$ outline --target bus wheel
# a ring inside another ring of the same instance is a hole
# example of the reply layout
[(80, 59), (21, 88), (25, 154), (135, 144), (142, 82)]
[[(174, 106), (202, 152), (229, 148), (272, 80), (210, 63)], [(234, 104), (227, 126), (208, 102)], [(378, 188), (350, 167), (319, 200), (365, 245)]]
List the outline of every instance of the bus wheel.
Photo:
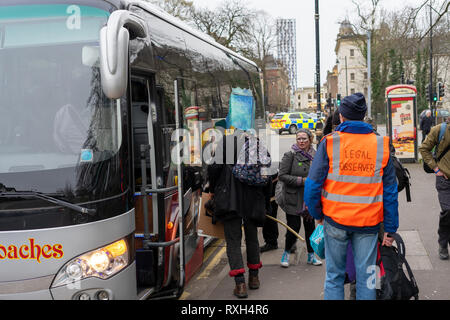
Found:
[(289, 128), (289, 133), (291, 134), (295, 134), (297, 130), (297, 127), (295, 125), (291, 125)]

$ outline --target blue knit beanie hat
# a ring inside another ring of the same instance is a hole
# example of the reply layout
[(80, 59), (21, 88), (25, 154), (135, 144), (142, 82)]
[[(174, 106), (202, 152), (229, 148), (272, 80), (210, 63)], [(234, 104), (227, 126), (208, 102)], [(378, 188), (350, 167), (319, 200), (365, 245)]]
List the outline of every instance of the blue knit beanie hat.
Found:
[(356, 93), (346, 97), (342, 101), (340, 108), (339, 106), (339, 111), (342, 116), (349, 120), (359, 120), (359, 121), (363, 120), (367, 111), (367, 107), (365, 98), (362, 93)]

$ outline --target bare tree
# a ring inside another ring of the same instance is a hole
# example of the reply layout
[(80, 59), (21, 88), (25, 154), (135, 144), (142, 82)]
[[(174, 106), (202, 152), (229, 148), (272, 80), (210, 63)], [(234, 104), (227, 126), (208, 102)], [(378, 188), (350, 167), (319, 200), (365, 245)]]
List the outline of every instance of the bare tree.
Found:
[(442, 4), (441, 9), (438, 13), (438, 16), (432, 24), (424, 33), (420, 39), (420, 41), (430, 33), (431, 29), (435, 28), (437, 24), (441, 21), (442, 18), (447, 15), (450, 9), (450, 1), (447, 0)]
[(224, 0), (215, 11), (205, 8), (194, 8), (192, 11), (192, 22), (198, 29), (206, 33), (215, 39), (219, 43), (229, 48), (235, 49), (243, 48), (245, 43), (250, 40), (249, 27), (253, 19), (255, 18), (255, 12), (247, 7), (238, 0)]
[(249, 32), (250, 40), (249, 47), (247, 56), (256, 62), (263, 68), (264, 66), (264, 60), (272, 51), (276, 46), (276, 26), (274, 20), (267, 12), (261, 10), (255, 13), (257, 14), (249, 27)]
[(189, 20), (192, 18), (190, 17), (193, 7), (193, 1), (185, 0), (145, 0), (160, 7), (162, 9), (168, 13), (182, 20)]
[[(353, 19), (354, 38), (365, 57), (367, 53), (367, 39), (366, 34), (369, 30), (372, 35), (372, 86), (373, 92), (372, 96), (374, 107), (380, 113), (384, 114), (384, 89), (391, 84), (399, 83), (401, 78), (405, 79), (414, 79), (420, 96), (424, 96), (427, 80), (423, 74), (427, 72), (429, 56), (428, 41), (422, 41), (429, 31), (430, 24), (429, 17), (429, 0), (424, 0), (417, 7), (407, 6), (397, 11), (388, 11), (382, 8), (379, 0), (363, 1), (351, 0), (355, 6), (356, 15)], [(439, 8), (433, 19), (433, 45), (434, 77), (436, 80), (438, 73), (442, 76), (449, 63), (449, 22), (445, 14), (448, 10), (449, 0), (436, 0), (432, 2), (433, 8)], [(422, 102), (421, 108), (426, 107)]]

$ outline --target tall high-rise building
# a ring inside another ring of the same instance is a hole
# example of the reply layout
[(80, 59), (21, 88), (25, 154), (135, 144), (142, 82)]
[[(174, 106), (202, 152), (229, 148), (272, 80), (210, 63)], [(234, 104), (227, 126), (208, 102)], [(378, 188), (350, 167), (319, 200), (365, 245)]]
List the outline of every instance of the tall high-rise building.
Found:
[(277, 58), (283, 63), (288, 72), (289, 78), (289, 83), (291, 88), (291, 92), (294, 93), (297, 88), (297, 63), (296, 40), (296, 19), (277, 19), (276, 23), (277, 27), (277, 48), (278, 54)]

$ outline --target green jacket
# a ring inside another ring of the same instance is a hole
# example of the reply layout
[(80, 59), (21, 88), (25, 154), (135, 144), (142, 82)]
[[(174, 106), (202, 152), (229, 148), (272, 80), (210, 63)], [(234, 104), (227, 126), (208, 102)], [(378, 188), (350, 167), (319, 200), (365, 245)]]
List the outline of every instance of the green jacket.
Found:
[(425, 163), (431, 168), (433, 169), (437, 167), (448, 177), (450, 178), (450, 151), (444, 156), (438, 164), (436, 162), (433, 157), (432, 152), (433, 148), (438, 145), (436, 155), (439, 156), (450, 144), (450, 125), (447, 125), (447, 128), (443, 138), (440, 144), (439, 143), (439, 135), (442, 124), (432, 127), (432, 129), (426, 139), (419, 148), (419, 150)]

